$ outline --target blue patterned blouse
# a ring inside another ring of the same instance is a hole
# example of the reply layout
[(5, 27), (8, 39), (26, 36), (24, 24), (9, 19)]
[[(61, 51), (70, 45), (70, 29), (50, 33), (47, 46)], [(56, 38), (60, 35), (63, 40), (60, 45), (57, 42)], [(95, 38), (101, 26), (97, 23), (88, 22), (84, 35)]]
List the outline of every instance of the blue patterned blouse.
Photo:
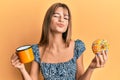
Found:
[(37, 44), (33, 45), (32, 46), (35, 58), (35, 61), (39, 63), (41, 68), (41, 70), (43, 74), (45, 80), (75, 80), (76, 70), (77, 65), (76, 67), (76, 61), (81, 54), (82, 54), (85, 49), (85, 45), (84, 44), (81, 40), (77, 39), (78, 40), (75, 40), (74, 55), (74, 57), (68, 61), (67, 62), (55, 63), (46, 63), (42, 62), (41, 64), (40, 60), (39, 49)]

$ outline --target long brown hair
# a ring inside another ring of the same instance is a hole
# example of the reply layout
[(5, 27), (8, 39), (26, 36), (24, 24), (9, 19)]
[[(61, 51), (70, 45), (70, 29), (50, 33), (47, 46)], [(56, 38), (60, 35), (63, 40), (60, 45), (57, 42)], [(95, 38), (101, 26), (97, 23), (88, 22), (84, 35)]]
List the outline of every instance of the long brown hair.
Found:
[(48, 45), (49, 41), (49, 28), (50, 30), (49, 26), (51, 21), (51, 18), (55, 11), (58, 7), (63, 7), (63, 8), (68, 10), (69, 18), (68, 22), (68, 26), (66, 32), (65, 31), (62, 35), (63, 40), (64, 40), (67, 47), (68, 47), (71, 39), (71, 35), (72, 31), (71, 30), (72, 26), (71, 19), (71, 13), (67, 5), (63, 3), (56, 3), (52, 5), (47, 11), (42, 25), (42, 30), (41, 39), (39, 43), (40, 46), (44, 45)]

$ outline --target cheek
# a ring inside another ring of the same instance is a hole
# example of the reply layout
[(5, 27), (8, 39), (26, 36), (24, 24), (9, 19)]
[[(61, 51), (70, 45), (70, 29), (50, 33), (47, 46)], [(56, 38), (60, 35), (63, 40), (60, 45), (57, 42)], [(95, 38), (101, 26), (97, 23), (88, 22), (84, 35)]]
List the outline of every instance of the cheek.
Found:
[(55, 20), (51, 19), (50, 23), (51, 27), (55, 22)]
[(55, 21), (51, 21), (50, 25), (50, 29), (53, 30), (56, 28), (56, 26), (55, 28), (56, 22)]
[(51, 21), (50, 25), (52, 26), (56, 24), (56, 22), (57, 22), (59, 21), (55, 19), (51, 19)]
[(66, 22), (65, 25), (67, 28), (69, 23), (67, 22)]
[(64, 32), (67, 30), (68, 26), (69, 23), (67, 22), (65, 23)]

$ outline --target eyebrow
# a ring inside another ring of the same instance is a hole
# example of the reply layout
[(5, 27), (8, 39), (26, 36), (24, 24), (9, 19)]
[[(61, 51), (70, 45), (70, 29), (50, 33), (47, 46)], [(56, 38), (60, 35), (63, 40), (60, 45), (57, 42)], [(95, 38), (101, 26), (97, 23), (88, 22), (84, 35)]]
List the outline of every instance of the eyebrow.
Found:
[[(61, 14), (56, 12), (52, 14), (56, 14), (60, 15)], [(68, 17), (70, 16), (66, 14), (63, 16), (68, 16)]]

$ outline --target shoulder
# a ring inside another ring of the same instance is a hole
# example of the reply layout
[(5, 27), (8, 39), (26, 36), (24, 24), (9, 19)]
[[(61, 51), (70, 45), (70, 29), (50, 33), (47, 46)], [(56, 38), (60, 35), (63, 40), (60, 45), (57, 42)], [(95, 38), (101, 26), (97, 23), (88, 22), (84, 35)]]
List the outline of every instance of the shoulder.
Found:
[(33, 51), (35, 55), (38, 55), (39, 51), (38, 44), (32, 44), (31, 46)]
[(40, 61), (39, 49), (39, 45), (38, 44), (35, 44), (31, 45), (34, 55), (35, 59), (35, 61), (39, 63)]
[(75, 48), (85, 47), (85, 43), (81, 40), (79, 39), (75, 39), (77, 40), (71, 40), (70, 45), (75, 46)]
[(76, 39), (75, 42), (75, 54), (76, 58), (79, 58), (81, 54), (85, 51), (86, 47), (85, 49), (85, 45), (83, 41), (79, 39)]
[(77, 45), (85, 45), (83, 41), (79, 39), (76, 39), (75, 42)]
[(75, 47), (79, 49), (85, 48), (85, 44), (82, 40), (78, 39), (76, 39), (75, 42)]
[(38, 52), (38, 44), (32, 44), (31, 46), (33, 50), (34, 53)]

